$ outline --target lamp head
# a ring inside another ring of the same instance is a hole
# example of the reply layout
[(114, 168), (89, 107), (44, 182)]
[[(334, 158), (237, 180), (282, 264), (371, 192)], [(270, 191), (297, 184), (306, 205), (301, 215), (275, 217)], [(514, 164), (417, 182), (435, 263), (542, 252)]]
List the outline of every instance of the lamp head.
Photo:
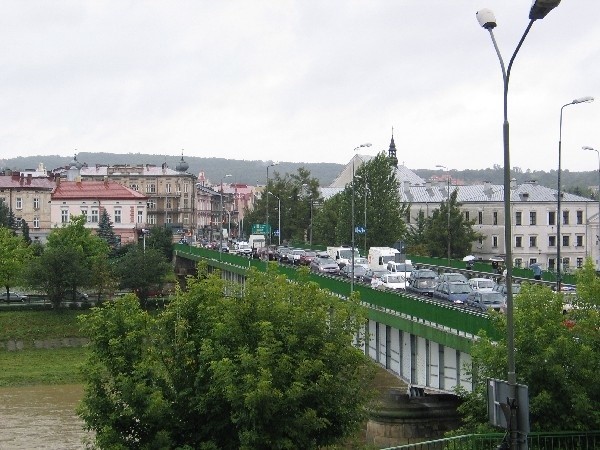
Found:
[(594, 101), (594, 97), (588, 96), (584, 97), (582, 97), (574, 100), (573, 99), (572, 104), (586, 103), (590, 103)]
[(594, 148), (587, 146), (583, 146), (582, 149), (584, 150), (597, 151), (599, 151)]
[(491, 10), (486, 8), (481, 10), (476, 13), (476, 17), (480, 25), (481, 26), (486, 29), (492, 29), (496, 27), (496, 20), (494, 14)]
[(534, 0), (529, 13), (529, 19), (532, 20), (543, 19), (551, 10), (555, 8), (559, 5), (561, 0)]

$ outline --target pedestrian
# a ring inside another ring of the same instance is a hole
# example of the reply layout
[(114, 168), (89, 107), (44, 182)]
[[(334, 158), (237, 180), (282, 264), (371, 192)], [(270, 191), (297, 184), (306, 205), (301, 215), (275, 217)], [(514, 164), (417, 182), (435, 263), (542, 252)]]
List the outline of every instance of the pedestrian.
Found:
[(541, 280), (542, 270), (539, 264), (535, 263), (529, 266), (532, 270), (534, 275), (534, 279), (537, 280)]

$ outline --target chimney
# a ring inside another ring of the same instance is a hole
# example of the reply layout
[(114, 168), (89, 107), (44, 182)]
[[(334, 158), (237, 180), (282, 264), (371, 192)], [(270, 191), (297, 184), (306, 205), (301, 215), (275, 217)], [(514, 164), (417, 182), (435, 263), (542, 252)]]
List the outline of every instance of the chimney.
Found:
[(55, 179), (57, 189), (59, 186), (60, 188), (60, 184), (61, 180), (60, 176), (56, 176)]
[(516, 189), (517, 187), (517, 183), (516, 178), (512, 178), (510, 182), (510, 188), (512, 189)]
[(31, 183), (32, 178), (32, 174), (30, 173), (28, 173), (27, 176), (27, 185), (30, 185)]
[(103, 178), (105, 188), (109, 187), (108, 186), (108, 177), (106, 176), (104, 176), (104, 180)]

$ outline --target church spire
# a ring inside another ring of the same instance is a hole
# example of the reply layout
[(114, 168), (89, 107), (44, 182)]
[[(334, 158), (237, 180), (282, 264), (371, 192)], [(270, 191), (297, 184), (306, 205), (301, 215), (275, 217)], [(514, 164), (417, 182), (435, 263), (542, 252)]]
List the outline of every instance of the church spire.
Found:
[(396, 148), (394, 140), (393, 131), (394, 131), (392, 126), (392, 135), (390, 144), (388, 152), (388, 157), (390, 161), (390, 164), (397, 168), (398, 166), (398, 161), (396, 153)]

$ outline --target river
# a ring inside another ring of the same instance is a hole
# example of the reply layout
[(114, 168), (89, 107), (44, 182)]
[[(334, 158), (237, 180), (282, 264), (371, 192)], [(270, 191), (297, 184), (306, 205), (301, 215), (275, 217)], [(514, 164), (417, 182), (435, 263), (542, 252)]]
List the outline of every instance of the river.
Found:
[(36, 386), (0, 388), (0, 419), (2, 423), (0, 430), (0, 450), (40, 449), (49, 450), (78, 450), (87, 448), (83, 440), (91, 435), (82, 429), (83, 423), (74, 410), (83, 395), (83, 385), (51, 385), (49, 386)]

